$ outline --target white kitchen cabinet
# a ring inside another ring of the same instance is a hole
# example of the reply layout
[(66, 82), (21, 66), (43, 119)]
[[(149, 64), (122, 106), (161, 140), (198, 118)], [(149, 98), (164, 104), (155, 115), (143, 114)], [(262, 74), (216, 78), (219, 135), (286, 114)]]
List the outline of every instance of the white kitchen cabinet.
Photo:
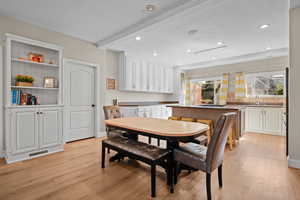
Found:
[(62, 126), (62, 107), (49, 107), (39, 108), (34, 106), (31, 108), (12, 108), (6, 109), (6, 116), (8, 116), (5, 121), (6, 125), (5, 130), (6, 133), (11, 133), (6, 135), (6, 159), (7, 163), (10, 163), (31, 158), (34, 157), (51, 153), (61, 151), (63, 151)]
[(43, 147), (47, 147), (59, 145), (62, 141), (62, 118), (60, 110), (55, 109), (51, 108), (43, 108), (45, 109), (40, 109), (39, 114), (39, 122), (40, 142), (40, 146)]
[(263, 130), (263, 110), (259, 108), (250, 108), (246, 110), (246, 119), (245, 117), (246, 123), (246, 130), (250, 132), (259, 132)]
[(121, 53), (119, 59), (119, 89), (125, 91), (147, 92), (164, 93), (173, 93), (173, 84), (174, 69), (170, 67), (167, 67), (158, 63), (153, 63), (134, 59), (127, 56), (123, 53)]
[(38, 121), (38, 117), (36, 112), (35, 109), (21, 109), (11, 113), (10, 116), (11, 116), (10, 120), (11, 122), (10, 126), (12, 130), (11, 132), (12, 134), (12, 142), (11, 140), (12, 153), (21, 153), (38, 149), (39, 148)]
[(245, 131), (248, 132), (262, 133), (266, 134), (279, 135), (284, 135), (283, 127), (282, 125), (284, 122), (282, 118), (282, 114), (283, 110), (282, 108), (278, 108), (260, 107), (252, 108), (250, 107), (245, 109)]

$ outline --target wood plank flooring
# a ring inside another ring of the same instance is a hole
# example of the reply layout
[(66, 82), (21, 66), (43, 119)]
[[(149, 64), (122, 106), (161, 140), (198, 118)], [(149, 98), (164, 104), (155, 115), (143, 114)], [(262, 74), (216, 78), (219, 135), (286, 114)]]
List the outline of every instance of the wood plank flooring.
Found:
[[(119, 163), (106, 163), (107, 168), (103, 170), (100, 165), (100, 139), (90, 139), (67, 144), (64, 152), (51, 155), (8, 165), (0, 160), (0, 200), (31, 200), (35, 199), (64, 200), (142, 200), (150, 199), (150, 178), (149, 167), (141, 163), (126, 160)], [(293, 200), (300, 199), (300, 170), (288, 168), (285, 156), (284, 137), (253, 134), (246, 134), (239, 142), (233, 151), (226, 151), (223, 171), (224, 185), (223, 189), (218, 189), (217, 174), (213, 174), (212, 183), (213, 199), (220, 200)], [(181, 174), (179, 181), (175, 188), (175, 194), (169, 194), (166, 186), (164, 172), (159, 170), (157, 184), (157, 200), (206, 200), (205, 175), (201, 172), (195, 172), (189, 175), (185, 172)]]

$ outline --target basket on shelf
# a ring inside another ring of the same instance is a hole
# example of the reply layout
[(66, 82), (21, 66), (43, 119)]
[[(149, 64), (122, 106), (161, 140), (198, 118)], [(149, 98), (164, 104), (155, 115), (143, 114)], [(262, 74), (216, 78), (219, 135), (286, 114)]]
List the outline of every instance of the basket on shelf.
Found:
[(18, 82), (20, 81), (16, 82), (16, 86), (21, 86), (28, 87), (32, 87), (33, 85), (33, 83), (27, 82)]
[(22, 75), (18, 74), (16, 77), (16, 86), (22, 86), (29, 87), (33, 86), (33, 84), (34, 80), (32, 76)]

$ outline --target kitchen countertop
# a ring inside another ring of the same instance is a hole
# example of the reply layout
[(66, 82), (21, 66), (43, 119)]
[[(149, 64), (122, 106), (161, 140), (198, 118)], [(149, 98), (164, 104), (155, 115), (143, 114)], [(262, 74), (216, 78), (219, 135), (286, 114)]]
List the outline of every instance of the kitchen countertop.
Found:
[(236, 104), (220, 105), (187, 105), (178, 104), (174, 105), (168, 105), (168, 107), (180, 107), (193, 108), (210, 109), (237, 109), (237, 110), (249, 107), (262, 107), (279, 108), (285, 108), (285, 106), (277, 104), (271, 105), (273, 104), (258, 104), (260, 105), (252, 104), (244, 104), (240, 105)]
[(134, 106), (132, 107), (137, 106), (145, 106), (160, 105), (178, 104), (178, 101), (147, 101), (143, 102), (119, 102), (118, 105), (119, 106), (123, 107)]

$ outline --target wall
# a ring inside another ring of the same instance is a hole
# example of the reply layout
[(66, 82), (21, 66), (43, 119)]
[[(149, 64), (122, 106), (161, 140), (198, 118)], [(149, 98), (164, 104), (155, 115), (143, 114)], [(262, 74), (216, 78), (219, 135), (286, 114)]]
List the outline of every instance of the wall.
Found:
[[(101, 83), (101, 91), (100, 93), (101, 97), (100, 101), (104, 104), (111, 104), (113, 98), (118, 97), (118, 99), (126, 101), (134, 101), (138, 100), (145, 101), (165, 100), (167, 96), (163, 94), (153, 94), (149, 93), (145, 94), (129, 92), (122, 92), (116, 91), (106, 90), (105, 81), (106, 77), (117, 78), (117, 56), (114, 52), (102, 50), (97, 48), (94, 44), (72, 37), (59, 33), (47, 30), (9, 17), (0, 16), (0, 38), (2, 39), (5, 33), (10, 33), (33, 39), (51, 43), (59, 45), (64, 47), (63, 56), (67, 58), (89, 62), (99, 64), (101, 69), (100, 70), (101, 75), (100, 79)], [(103, 116), (101, 114), (101, 130), (99, 131), (104, 131)], [(0, 131), (0, 153), (1, 149), (3, 136)], [(0, 45), (4, 45), (4, 41), (0, 40)], [(0, 95), (2, 92), (2, 87), (0, 87)], [(1, 77), (1, 83), (2, 81), (2, 75)], [(102, 112), (102, 109), (99, 110)], [(0, 115), (2, 115), (1, 111)], [(2, 124), (1, 127), (2, 130)]]
[(0, 157), (3, 157), (4, 151), (3, 146), (4, 148), (4, 142), (3, 131), (3, 127), (2, 129), (3, 125), (3, 106), (2, 108), (3, 100), (3, 94), (2, 90), (3, 86), (3, 78), (2, 80), (3, 74), (2, 76), (3, 72), (3, 67), (2, 54), (3, 56), (2, 52), (2, 48), (0, 45)]
[[(186, 71), (186, 76), (190, 78), (203, 78), (220, 76), (224, 73), (230, 73), (229, 78), (229, 90), (227, 102), (241, 102), (254, 103), (256, 100), (253, 98), (246, 98), (242, 100), (237, 100), (234, 95), (235, 89), (235, 72), (255, 73), (260, 72), (277, 71), (281, 71), (285, 69), (285, 67), (289, 67), (289, 60), (287, 55), (282, 57), (278, 57), (265, 59), (246, 62), (233, 64), (224, 65), (204, 68), (195, 69)], [(261, 98), (260, 101), (262, 103), (284, 103), (285, 98)]]
[(289, 124), (290, 131), (289, 132), (289, 166), (293, 167), (300, 168), (300, 125), (299, 121), (300, 117), (300, 88), (299, 90), (300, 81), (299, 76), (300, 78), (300, 7), (296, 8), (290, 9), (290, 67), (290, 91), (289, 89), (290, 95), (290, 104), (289, 115), (290, 119)]

